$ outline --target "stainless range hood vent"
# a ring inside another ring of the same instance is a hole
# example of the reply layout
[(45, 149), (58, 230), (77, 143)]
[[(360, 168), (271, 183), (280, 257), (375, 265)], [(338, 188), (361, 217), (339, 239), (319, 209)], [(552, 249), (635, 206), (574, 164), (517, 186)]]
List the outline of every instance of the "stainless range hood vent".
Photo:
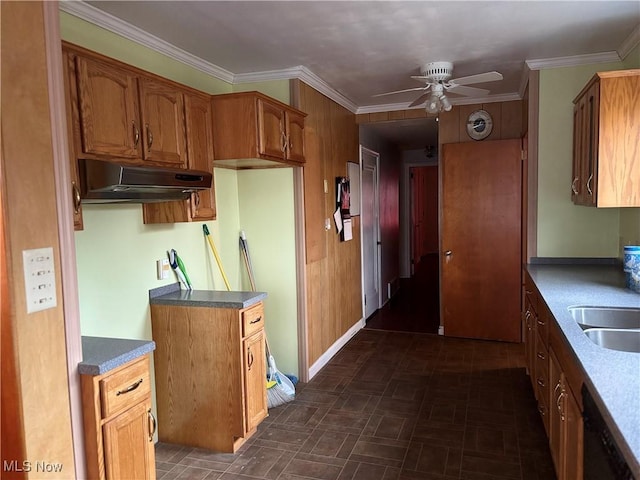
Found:
[(158, 167), (126, 165), (101, 160), (87, 159), (78, 160), (82, 203), (146, 203), (185, 200), (194, 192), (211, 188), (212, 180), (212, 173), (203, 171)]

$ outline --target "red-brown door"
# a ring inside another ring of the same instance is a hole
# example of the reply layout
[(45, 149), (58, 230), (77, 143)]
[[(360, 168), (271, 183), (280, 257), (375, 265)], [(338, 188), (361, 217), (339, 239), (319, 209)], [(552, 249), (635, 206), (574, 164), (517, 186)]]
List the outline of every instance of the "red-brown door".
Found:
[(441, 313), (445, 336), (498, 340), (520, 342), (521, 198), (521, 140), (508, 140), (444, 144), (443, 149), (441, 222), (442, 231), (441, 256)]

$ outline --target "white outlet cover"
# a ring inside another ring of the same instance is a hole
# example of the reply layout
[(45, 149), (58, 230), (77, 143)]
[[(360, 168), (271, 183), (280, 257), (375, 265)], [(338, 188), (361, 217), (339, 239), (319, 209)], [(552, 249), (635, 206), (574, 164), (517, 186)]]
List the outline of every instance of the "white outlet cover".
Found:
[(57, 306), (53, 248), (48, 246), (46, 248), (32, 249), (23, 251), (23, 266), (25, 281), (26, 299), (27, 313), (31, 313), (44, 310), (49, 308), (53, 308)]

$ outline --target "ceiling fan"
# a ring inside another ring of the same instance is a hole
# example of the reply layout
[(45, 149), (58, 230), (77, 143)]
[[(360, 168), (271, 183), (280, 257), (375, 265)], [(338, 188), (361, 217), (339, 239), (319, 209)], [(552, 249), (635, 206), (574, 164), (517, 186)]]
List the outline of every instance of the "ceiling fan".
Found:
[(451, 103), (445, 92), (468, 96), (482, 96), (488, 94), (490, 90), (466, 86), (471, 84), (502, 80), (503, 76), (499, 72), (494, 71), (463, 77), (453, 78), (453, 66), (452, 62), (438, 61), (424, 64), (421, 70), (421, 76), (411, 76), (411, 78), (425, 83), (425, 86), (395, 91), (374, 95), (374, 97), (414, 91), (420, 91), (425, 92), (408, 106), (413, 107), (426, 103), (426, 110), (430, 113), (437, 113), (442, 110), (450, 111), (452, 107)]

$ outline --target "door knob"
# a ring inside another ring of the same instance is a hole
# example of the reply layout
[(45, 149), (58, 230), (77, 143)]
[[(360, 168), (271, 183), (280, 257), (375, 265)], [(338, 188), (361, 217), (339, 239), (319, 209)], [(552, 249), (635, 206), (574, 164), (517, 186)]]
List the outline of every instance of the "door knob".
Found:
[(448, 257), (452, 255), (452, 251), (450, 250), (448, 250), (444, 252), (444, 255)]

